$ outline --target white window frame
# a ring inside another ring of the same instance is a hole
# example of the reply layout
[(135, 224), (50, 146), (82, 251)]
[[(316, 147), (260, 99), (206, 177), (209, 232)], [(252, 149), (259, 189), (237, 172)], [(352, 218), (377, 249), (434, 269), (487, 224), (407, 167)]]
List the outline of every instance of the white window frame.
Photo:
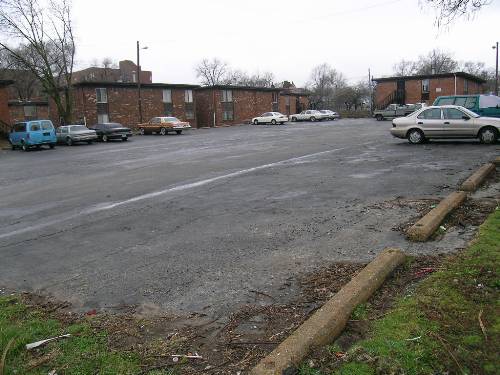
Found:
[(185, 90), (185, 103), (193, 103), (193, 90), (189, 89), (190, 90)]
[(170, 89), (163, 89), (162, 92), (162, 99), (163, 103), (172, 103), (172, 90)]
[(232, 90), (221, 90), (221, 102), (226, 103), (233, 102), (233, 94)]
[(96, 88), (96, 102), (99, 103), (108, 103), (107, 90), (106, 88)]

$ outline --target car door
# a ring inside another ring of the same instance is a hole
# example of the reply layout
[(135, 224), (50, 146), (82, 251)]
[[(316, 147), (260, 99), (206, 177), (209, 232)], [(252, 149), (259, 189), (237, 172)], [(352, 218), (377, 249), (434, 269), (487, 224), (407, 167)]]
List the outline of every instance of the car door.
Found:
[(443, 108), (442, 111), (443, 112), (444, 128), (448, 136), (453, 137), (471, 137), (475, 136), (476, 132), (475, 126), (471, 120), (470, 116), (460, 110), (456, 108)]
[(444, 133), (443, 126), (442, 112), (440, 108), (430, 108), (423, 111), (418, 115), (416, 119), (417, 125), (419, 125), (424, 132), (425, 137), (442, 137)]

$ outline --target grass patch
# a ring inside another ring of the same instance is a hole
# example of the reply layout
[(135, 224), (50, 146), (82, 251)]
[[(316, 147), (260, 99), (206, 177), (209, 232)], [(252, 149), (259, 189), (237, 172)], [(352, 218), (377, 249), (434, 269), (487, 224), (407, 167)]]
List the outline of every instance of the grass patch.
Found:
[[(88, 374), (135, 374), (139, 372), (139, 359), (135, 354), (117, 352), (107, 348), (107, 333), (93, 330), (88, 322), (80, 322), (72, 324), (67, 324), (51, 318), (42, 311), (29, 309), (18, 296), (0, 297), (0, 354), (13, 337), (14, 341), (7, 353), (4, 374), (45, 374), (54, 369), (59, 373), (79, 375)], [(28, 352), (25, 348), (25, 344), (71, 332), (72, 337), (54, 342)]]
[[(347, 353), (345, 360), (335, 366), (334, 374), (406, 374), (411, 375), (453, 373), (460, 374), (496, 374), (500, 366), (498, 351), (500, 344), (500, 212), (497, 208), (480, 228), (478, 236), (468, 249), (455, 256), (447, 258), (441, 268), (419, 284), (415, 292), (411, 295), (399, 299), (387, 315), (371, 323), (367, 338), (353, 345)], [(363, 307), (358, 306), (352, 316), (361, 317), (367, 313)], [(486, 337), (480, 326), (480, 319), (485, 329)]]

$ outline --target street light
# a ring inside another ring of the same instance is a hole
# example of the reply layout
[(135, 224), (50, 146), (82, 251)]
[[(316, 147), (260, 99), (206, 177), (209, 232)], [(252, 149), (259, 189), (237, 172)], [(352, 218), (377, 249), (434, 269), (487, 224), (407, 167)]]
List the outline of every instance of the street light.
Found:
[(499, 42), (496, 42), (496, 45), (491, 47), (494, 49), (496, 49), (496, 66), (495, 83), (495, 95), (498, 96), (498, 67), (499, 51), (498, 53)]
[(141, 86), (141, 82), (140, 75), (141, 71), (140, 62), (140, 50), (142, 49), (144, 50), (149, 48), (146, 46), (141, 48), (140, 45), (139, 41), (137, 41), (137, 79), (138, 97), (138, 101), (139, 119), (139, 123), (142, 123), (143, 119), (142, 114), (142, 107)]

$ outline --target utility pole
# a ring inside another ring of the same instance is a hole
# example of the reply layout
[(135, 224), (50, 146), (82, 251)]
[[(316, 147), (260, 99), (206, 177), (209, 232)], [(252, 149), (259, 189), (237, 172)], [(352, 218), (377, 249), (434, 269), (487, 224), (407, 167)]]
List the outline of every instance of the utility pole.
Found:
[(138, 103), (139, 119), (139, 123), (142, 123), (143, 120), (142, 115), (142, 102), (141, 91), (141, 87), (140, 70), (141, 72), (140, 63), (140, 45), (138, 40), (137, 43), (137, 79), (138, 99)]
[(370, 114), (373, 114), (373, 94), (372, 89), (371, 74), (371, 70), (372, 69), (368, 68), (368, 78), (370, 101), (369, 100), (370, 108)]
[(496, 42), (496, 46), (491, 47), (494, 49), (496, 49), (496, 67), (495, 84), (495, 89), (494, 91), (496, 96), (498, 96), (498, 70), (499, 52), (498, 50), (499, 46), (499, 42)]

